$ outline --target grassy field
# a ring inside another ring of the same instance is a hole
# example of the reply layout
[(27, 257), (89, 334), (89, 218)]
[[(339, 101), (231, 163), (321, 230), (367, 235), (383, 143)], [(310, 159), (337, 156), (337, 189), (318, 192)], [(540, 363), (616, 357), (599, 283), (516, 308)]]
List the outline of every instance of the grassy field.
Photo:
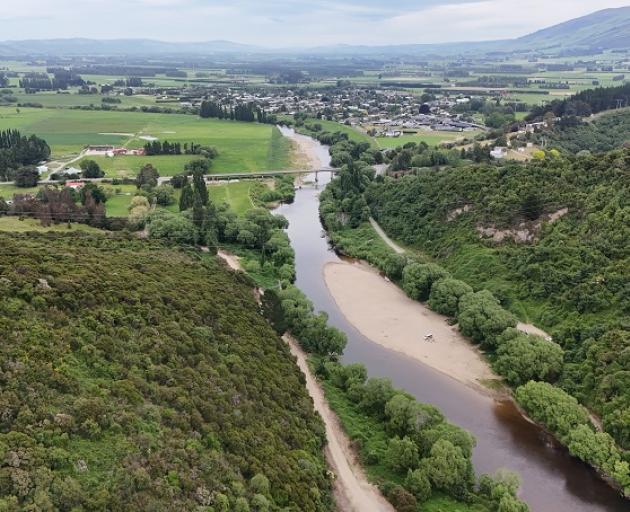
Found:
[(405, 144), (411, 142), (419, 143), (424, 142), (430, 146), (438, 145), (444, 142), (451, 142), (460, 139), (466, 138), (473, 139), (480, 131), (472, 131), (470, 132), (419, 132), (415, 135), (405, 134), (399, 137), (380, 137), (374, 138), (376, 145), (380, 148), (394, 148)]
[(5, 217), (0, 217), (0, 231), (25, 232), (37, 231), (42, 232), (56, 231), (57, 232), (67, 232), (78, 231), (94, 233), (104, 233), (100, 229), (91, 227), (84, 224), (55, 224), (47, 227), (42, 226), (39, 220), (28, 218), (21, 220), (18, 217), (9, 216)]
[(233, 211), (240, 215), (244, 213), (254, 206), (250, 196), (250, 190), (255, 181), (253, 180), (245, 180), (227, 184), (211, 185), (208, 188), (210, 197), (215, 204), (227, 203)]
[[(184, 143), (194, 142), (198, 144), (216, 146), (220, 153), (213, 166), (213, 172), (228, 172), (284, 169), (290, 166), (290, 144), (274, 126), (199, 118), (192, 115), (70, 110), (66, 109), (18, 109), (8, 107), (0, 109), (0, 129), (16, 128), (26, 134), (34, 133), (43, 138), (51, 145), (54, 158), (60, 158), (79, 153), (87, 144), (110, 144), (138, 148), (147, 142), (139, 137), (156, 137), (161, 140)], [(134, 174), (147, 160), (138, 161), (138, 157), (119, 157), (100, 161), (110, 177), (126, 174)], [(191, 157), (151, 157), (151, 162), (166, 176), (181, 172), (185, 163)]]
[[(79, 94), (75, 93), (67, 94), (59, 94), (55, 92), (41, 92), (34, 94), (19, 93), (14, 95), (20, 104), (29, 103), (37, 103), (48, 108), (63, 108), (83, 106), (99, 106), (103, 105), (102, 100), (104, 96), (97, 94)], [(132, 107), (151, 106), (156, 104), (155, 97), (142, 95), (136, 95), (134, 96), (119, 96), (121, 103), (111, 105), (112, 107), (125, 108)]]

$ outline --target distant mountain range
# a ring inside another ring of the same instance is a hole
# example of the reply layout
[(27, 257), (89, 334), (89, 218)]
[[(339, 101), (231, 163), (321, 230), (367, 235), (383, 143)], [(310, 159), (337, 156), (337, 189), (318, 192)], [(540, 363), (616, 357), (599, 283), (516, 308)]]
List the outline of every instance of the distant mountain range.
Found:
[(235, 54), (244, 55), (262, 55), (275, 56), (291, 54), (330, 56), (381, 56), (412, 55), (417, 56), (471, 54), (478, 54), (501, 51), (536, 51), (545, 52), (622, 49), (630, 48), (630, 6), (613, 9), (606, 9), (544, 29), (520, 38), (498, 41), (448, 43), (440, 44), (414, 44), (383, 46), (339, 45), (303, 49), (276, 48), (272, 49), (226, 41), (212, 41), (193, 43), (176, 43), (145, 39), (120, 39), (114, 40), (66, 39), (9, 41), (0, 42), (0, 56), (157, 56), (177, 55), (206, 56)]

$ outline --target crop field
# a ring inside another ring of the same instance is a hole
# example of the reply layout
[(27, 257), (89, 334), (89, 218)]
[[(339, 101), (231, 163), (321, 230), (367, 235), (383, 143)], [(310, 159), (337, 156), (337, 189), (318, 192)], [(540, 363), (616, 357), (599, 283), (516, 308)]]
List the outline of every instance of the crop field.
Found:
[[(154, 137), (172, 142), (191, 143), (214, 146), (218, 149), (219, 155), (213, 162), (213, 172), (276, 170), (290, 167), (291, 145), (274, 126), (209, 119), (202, 119), (196, 116), (180, 114), (161, 114), (134, 112), (91, 111), (60, 109), (18, 109), (9, 107), (0, 109), (0, 129), (16, 128), (26, 134), (34, 133), (43, 138), (51, 145), (53, 157), (58, 159), (78, 154), (88, 144), (109, 144), (136, 148), (141, 147), (147, 142), (140, 137)], [(99, 160), (108, 174), (113, 177), (134, 174), (145, 162), (150, 161), (166, 176), (181, 172), (185, 163), (193, 157), (185, 156), (160, 156), (156, 157), (122, 157)]]

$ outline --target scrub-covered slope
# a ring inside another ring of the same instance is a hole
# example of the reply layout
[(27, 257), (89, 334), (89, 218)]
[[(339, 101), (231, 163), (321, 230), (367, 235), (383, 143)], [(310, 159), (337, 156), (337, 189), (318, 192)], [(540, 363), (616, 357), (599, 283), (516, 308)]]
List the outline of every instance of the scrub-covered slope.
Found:
[(2, 235), (0, 241), (0, 510), (215, 510), (281, 510), (321, 511), (329, 509), (329, 484), (321, 452), (324, 439), (323, 427), (303, 386), (303, 379), (286, 348), (259, 313), (249, 286), (209, 257), (204, 263), (195, 256), (138, 241), (52, 235), (23, 237)]

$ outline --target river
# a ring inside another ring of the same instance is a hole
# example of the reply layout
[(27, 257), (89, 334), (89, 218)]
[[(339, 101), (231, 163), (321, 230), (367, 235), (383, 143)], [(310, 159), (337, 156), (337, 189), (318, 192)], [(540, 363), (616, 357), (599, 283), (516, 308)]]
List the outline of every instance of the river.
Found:
[[(292, 205), (282, 205), (277, 211), (289, 220), (288, 234), (296, 255), (297, 286), (309, 297), (318, 311), (325, 311), (329, 316), (330, 324), (345, 332), (349, 340), (343, 358), (345, 363), (362, 362), (367, 368), (371, 377), (389, 377), (394, 384), (412, 394), (420, 401), (435, 405), (454, 423), (468, 430), (475, 435), (478, 442), (473, 454), (473, 462), (477, 473), (494, 473), (497, 469), (505, 468), (518, 472), (522, 481), (521, 496), (534, 512), (630, 512), (630, 504), (603, 482), (589, 466), (574, 458), (541, 429), (524, 418), (511, 401), (498, 401), (424, 365), (374, 343), (361, 334), (345, 319), (327, 288), (322, 274), (327, 263), (341, 261), (321, 234), (323, 230), (319, 218), (319, 192), (330, 179), (330, 173), (319, 172), (318, 183), (314, 183), (314, 175), (307, 176)], [(309, 150), (314, 151), (325, 168), (330, 162), (327, 147), (309, 142)], [(296, 135), (290, 130), (282, 129), (284, 135), (295, 139)]]

